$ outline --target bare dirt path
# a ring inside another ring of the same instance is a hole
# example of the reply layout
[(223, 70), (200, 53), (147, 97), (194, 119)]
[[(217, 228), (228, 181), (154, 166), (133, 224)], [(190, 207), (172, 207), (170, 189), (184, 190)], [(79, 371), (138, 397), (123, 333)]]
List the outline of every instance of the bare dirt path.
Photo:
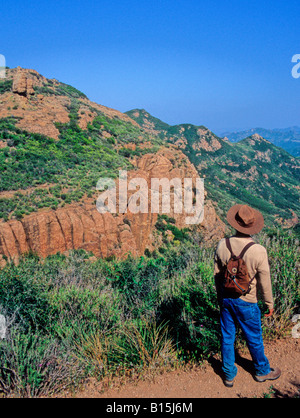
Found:
[(139, 381), (135, 383), (127, 383), (119, 388), (115, 387), (104, 390), (101, 383), (95, 383), (91, 382), (74, 396), (81, 398), (124, 398), (227, 398), (282, 397), (300, 397), (300, 339), (288, 338), (265, 344), (265, 351), (271, 365), (279, 367), (283, 372), (279, 380), (260, 383), (254, 381), (251, 358), (248, 351), (243, 352), (237, 360), (238, 374), (235, 380), (233, 389), (225, 387), (222, 380), (220, 366), (220, 360), (217, 355), (204, 365), (195, 368), (190, 371), (177, 370), (157, 376), (153, 380)]

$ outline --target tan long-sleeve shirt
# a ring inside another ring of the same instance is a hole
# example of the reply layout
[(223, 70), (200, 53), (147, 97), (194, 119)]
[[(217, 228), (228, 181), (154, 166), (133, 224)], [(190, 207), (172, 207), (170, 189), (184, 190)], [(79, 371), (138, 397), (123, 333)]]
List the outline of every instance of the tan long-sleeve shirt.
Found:
[[(272, 288), (268, 258), (266, 249), (261, 244), (255, 244), (247, 250), (243, 258), (247, 266), (250, 278), (255, 277), (251, 284), (250, 292), (244, 296), (239, 297), (244, 301), (253, 303), (257, 303), (257, 294), (258, 288), (260, 288), (264, 301), (269, 309), (273, 309), (274, 302), (273, 301)], [(221, 277), (219, 274), (223, 269), (223, 268), (230, 258), (230, 253), (226, 245), (225, 239), (222, 239), (218, 245), (215, 253), (214, 272), (218, 295), (220, 298), (221, 282)], [(237, 257), (248, 242), (253, 241), (251, 237), (242, 237), (234, 236), (229, 238), (233, 252)]]

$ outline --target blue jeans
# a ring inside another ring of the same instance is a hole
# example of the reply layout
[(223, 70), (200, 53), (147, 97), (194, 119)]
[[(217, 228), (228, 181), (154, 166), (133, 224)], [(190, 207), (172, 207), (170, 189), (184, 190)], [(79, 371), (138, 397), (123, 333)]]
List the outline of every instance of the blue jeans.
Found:
[(222, 368), (226, 379), (233, 380), (237, 373), (237, 368), (235, 365), (235, 355), (234, 346), (236, 330), (236, 323), (240, 326), (244, 334), (253, 362), (256, 374), (257, 375), (265, 375), (271, 372), (269, 362), (264, 353), (264, 348), (262, 336), (261, 321), (261, 314), (257, 303), (252, 303), (246, 302), (239, 298), (235, 299), (229, 298), (223, 298), (220, 315), (222, 339), (221, 343), (222, 363)]

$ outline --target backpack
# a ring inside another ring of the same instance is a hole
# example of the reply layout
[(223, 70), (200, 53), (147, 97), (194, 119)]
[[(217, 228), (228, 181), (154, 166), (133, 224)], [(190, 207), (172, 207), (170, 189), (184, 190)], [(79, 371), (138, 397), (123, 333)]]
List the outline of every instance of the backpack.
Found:
[(224, 279), (224, 288), (226, 296), (231, 297), (237, 297), (246, 295), (250, 290), (250, 286), (255, 277), (255, 275), (251, 280), (250, 278), (246, 264), (243, 258), (246, 252), (251, 246), (255, 244), (253, 241), (249, 243), (244, 247), (239, 256), (233, 255), (232, 249), (229, 238), (226, 238), (226, 245), (230, 253), (230, 258), (225, 266)]

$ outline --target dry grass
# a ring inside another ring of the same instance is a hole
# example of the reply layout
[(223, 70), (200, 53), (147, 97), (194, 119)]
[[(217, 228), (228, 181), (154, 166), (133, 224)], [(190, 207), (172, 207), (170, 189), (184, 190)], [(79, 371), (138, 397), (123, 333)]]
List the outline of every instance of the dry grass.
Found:
[(165, 372), (183, 367), (183, 362), (179, 359), (178, 354), (172, 340), (168, 336), (168, 328), (165, 323), (157, 326), (156, 323), (145, 320), (140, 325), (129, 324), (121, 329), (112, 331), (105, 333), (99, 331), (87, 334), (82, 333), (76, 339), (75, 343), (77, 354), (77, 361), (84, 362), (86, 367), (89, 371), (88, 375), (101, 381), (103, 390), (113, 386), (119, 386), (129, 382), (149, 379), (153, 379), (155, 375), (161, 374)]
[[(157, 326), (155, 322), (151, 322), (144, 320), (142, 326), (131, 324), (123, 329), (122, 332), (126, 338), (128, 347), (131, 351), (136, 359), (138, 364), (142, 365), (143, 369), (149, 372), (161, 367), (166, 368), (178, 363), (178, 356), (173, 342), (168, 335), (168, 328), (165, 323)], [(123, 354), (127, 348), (122, 348)]]

